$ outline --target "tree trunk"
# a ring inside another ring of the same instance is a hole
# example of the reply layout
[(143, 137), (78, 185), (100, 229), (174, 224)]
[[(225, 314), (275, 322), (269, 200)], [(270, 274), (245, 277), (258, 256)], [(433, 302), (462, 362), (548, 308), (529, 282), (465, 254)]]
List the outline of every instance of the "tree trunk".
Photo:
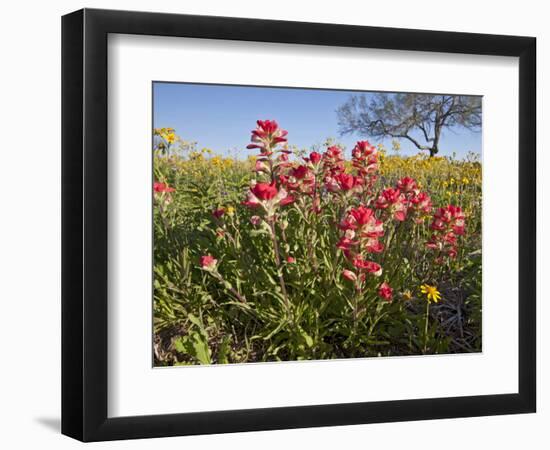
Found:
[(439, 152), (438, 146), (441, 134), (441, 130), (444, 124), (445, 120), (445, 116), (442, 116), (438, 113), (436, 113), (434, 128), (434, 136), (431, 149), (430, 147), (430, 157), (434, 156)]

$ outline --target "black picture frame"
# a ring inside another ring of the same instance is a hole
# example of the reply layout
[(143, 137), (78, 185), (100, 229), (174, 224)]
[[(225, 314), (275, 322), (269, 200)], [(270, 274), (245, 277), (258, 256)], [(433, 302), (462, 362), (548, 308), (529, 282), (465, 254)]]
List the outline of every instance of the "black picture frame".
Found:
[[(447, 32), (234, 18), (84, 9), (62, 17), (62, 433), (83, 441), (92, 441), (342, 425), (536, 412), (536, 70), (536, 38), (526, 37)], [(108, 194), (107, 171), (107, 36), (111, 33), (249, 41), (506, 56), (519, 57), (519, 284), (519, 384), (517, 393), (460, 397), (285, 407), (109, 418), (107, 414), (108, 385), (107, 294), (107, 257), (108, 251), (107, 202)]]

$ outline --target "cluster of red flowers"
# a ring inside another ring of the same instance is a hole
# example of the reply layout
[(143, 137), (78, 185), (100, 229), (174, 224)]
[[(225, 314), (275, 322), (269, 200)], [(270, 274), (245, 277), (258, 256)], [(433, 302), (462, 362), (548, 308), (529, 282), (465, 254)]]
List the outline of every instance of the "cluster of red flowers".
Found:
[(340, 192), (346, 195), (361, 194), (371, 189), (377, 177), (375, 174), (378, 168), (378, 150), (367, 141), (358, 141), (352, 152), (352, 166), (356, 171), (356, 175), (346, 172), (345, 163), (342, 150), (339, 146), (333, 146), (329, 147), (322, 157), (323, 163), (324, 175), (323, 180), (325, 188), (330, 192)]
[(416, 181), (409, 177), (405, 177), (398, 181), (395, 188), (386, 188), (380, 194), (375, 203), (377, 209), (387, 210), (392, 217), (398, 221), (404, 221), (409, 213), (414, 216), (414, 220), (419, 224), (422, 220), (422, 216), (430, 213), (432, 209), (432, 204), (430, 196), (425, 192), (419, 190)]
[(433, 233), (430, 239), (426, 245), (429, 248), (437, 251), (437, 259), (440, 263), (442, 255), (446, 255), (453, 259), (458, 254), (457, 245), (457, 236), (465, 234), (465, 215), (460, 207), (453, 205), (449, 205), (438, 209), (434, 215), (433, 220), (430, 226)]
[(409, 177), (405, 177), (398, 181), (396, 186), (404, 195), (406, 200), (407, 212), (408, 214), (413, 213), (415, 216), (414, 220), (418, 223), (422, 222), (421, 216), (431, 213), (432, 209), (432, 204), (430, 196), (426, 192), (420, 191), (415, 180)]
[(337, 146), (330, 146), (323, 155), (324, 178), (323, 179), (325, 188), (330, 192), (341, 192), (346, 195), (363, 192), (366, 180), (365, 174), (358, 170), (358, 176), (345, 172), (345, 161), (341, 147)]
[(375, 203), (375, 208), (386, 210), (392, 215), (395, 220), (402, 221), (406, 219), (407, 208), (405, 195), (398, 189), (390, 188), (386, 188), (380, 194)]
[[(400, 179), (394, 187), (387, 187), (377, 192), (375, 186), (379, 164), (379, 150), (367, 141), (358, 141), (352, 151), (352, 173), (346, 171), (345, 159), (341, 147), (331, 145), (323, 154), (313, 151), (298, 164), (288, 161), (290, 152), (287, 147), (287, 131), (281, 129), (274, 120), (257, 120), (257, 127), (253, 130), (249, 149), (256, 148), (260, 150), (254, 171), (268, 181), (252, 181), (244, 205), (252, 208), (262, 207), (267, 220), (276, 220), (279, 208), (297, 201), (306, 206), (300, 196), (311, 197), (313, 212), (321, 213), (321, 195), (333, 192), (357, 205), (347, 209), (339, 224), (342, 234), (337, 246), (344, 254), (350, 266), (344, 270), (341, 276), (355, 283), (358, 290), (369, 274), (378, 277), (382, 275), (382, 267), (375, 260), (374, 255), (383, 252), (384, 246), (380, 238), (384, 237), (384, 228), (392, 219), (402, 223), (408, 218), (419, 224), (433, 211), (430, 195), (422, 191), (414, 179), (407, 177)], [(439, 251), (437, 258), (444, 256), (454, 257), (457, 253), (457, 236), (464, 234), (465, 219), (462, 210), (458, 207), (450, 205), (436, 211), (431, 224), (432, 235), (426, 247)], [(391, 301), (394, 293), (388, 282), (382, 282), (378, 287), (379, 298)], [(215, 267), (217, 261), (207, 254), (201, 260), (201, 267)], [(155, 183), (155, 192), (170, 192), (174, 190), (162, 183)], [(255, 214), (249, 219), (252, 225), (259, 226), (263, 218)], [(221, 208), (212, 213), (218, 220), (226, 211)], [(286, 259), (287, 264), (295, 263), (295, 258), (289, 255)]]

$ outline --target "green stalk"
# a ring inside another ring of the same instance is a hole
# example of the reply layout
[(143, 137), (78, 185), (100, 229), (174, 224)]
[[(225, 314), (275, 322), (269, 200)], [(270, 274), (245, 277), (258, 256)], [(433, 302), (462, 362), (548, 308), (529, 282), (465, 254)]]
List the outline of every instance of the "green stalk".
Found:
[(275, 262), (276, 264), (279, 282), (284, 299), (287, 312), (290, 316), (291, 311), (291, 307), (286, 288), (285, 280), (284, 280), (282, 268), (279, 248), (277, 239), (276, 234), (275, 224), (275, 220), (273, 217), (268, 219), (268, 223), (270, 228), (271, 233), (271, 237), (274, 250)]
[(225, 280), (219, 272), (215, 271), (216, 272), (211, 272), (213, 276), (221, 282), (226, 289), (230, 292), (242, 303), (247, 304), (247, 302), (246, 298), (242, 295), (234, 288), (233, 288), (231, 284)]
[(424, 340), (424, 348), (423, 350), (424, 354), (426, 353), (427, 349), (427, 340), (428, 330), (429, 312), (430, 302), (431, 301), (427, 300), (426, 315), (425, 321)]

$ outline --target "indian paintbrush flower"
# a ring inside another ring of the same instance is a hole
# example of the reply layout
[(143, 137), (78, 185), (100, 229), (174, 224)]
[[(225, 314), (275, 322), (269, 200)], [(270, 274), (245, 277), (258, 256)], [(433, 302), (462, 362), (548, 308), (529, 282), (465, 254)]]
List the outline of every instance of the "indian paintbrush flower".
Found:
[(390, 302), (392, 302), (391, 301), (393, 297), (393, 290), (390, 285), (386, 282), (384, 282), (379, 286), (378, 291), (378, 293), (379, 297)]
[(218, 261), (212, 256), (208, 254), (200, 257), (200, 264), (203, 269), (209, 271), (214, 271), (216, 268)]
[(262, 155), (271, 155), (278, 145), (286, 142), (287, 131), (280, 129), (276, 121), (272, 120), (258, 120), (256, 129), (251, 132), (252, 134), (251, 139), (252, 143), (247, 146), (248, 149), (259, 148)]
[(168, 185), (168, 184), (160, 182), (154, 182), (153, 187), (154, 192), (157, 193), (170, 193), (175, 191), (176, 190)]

